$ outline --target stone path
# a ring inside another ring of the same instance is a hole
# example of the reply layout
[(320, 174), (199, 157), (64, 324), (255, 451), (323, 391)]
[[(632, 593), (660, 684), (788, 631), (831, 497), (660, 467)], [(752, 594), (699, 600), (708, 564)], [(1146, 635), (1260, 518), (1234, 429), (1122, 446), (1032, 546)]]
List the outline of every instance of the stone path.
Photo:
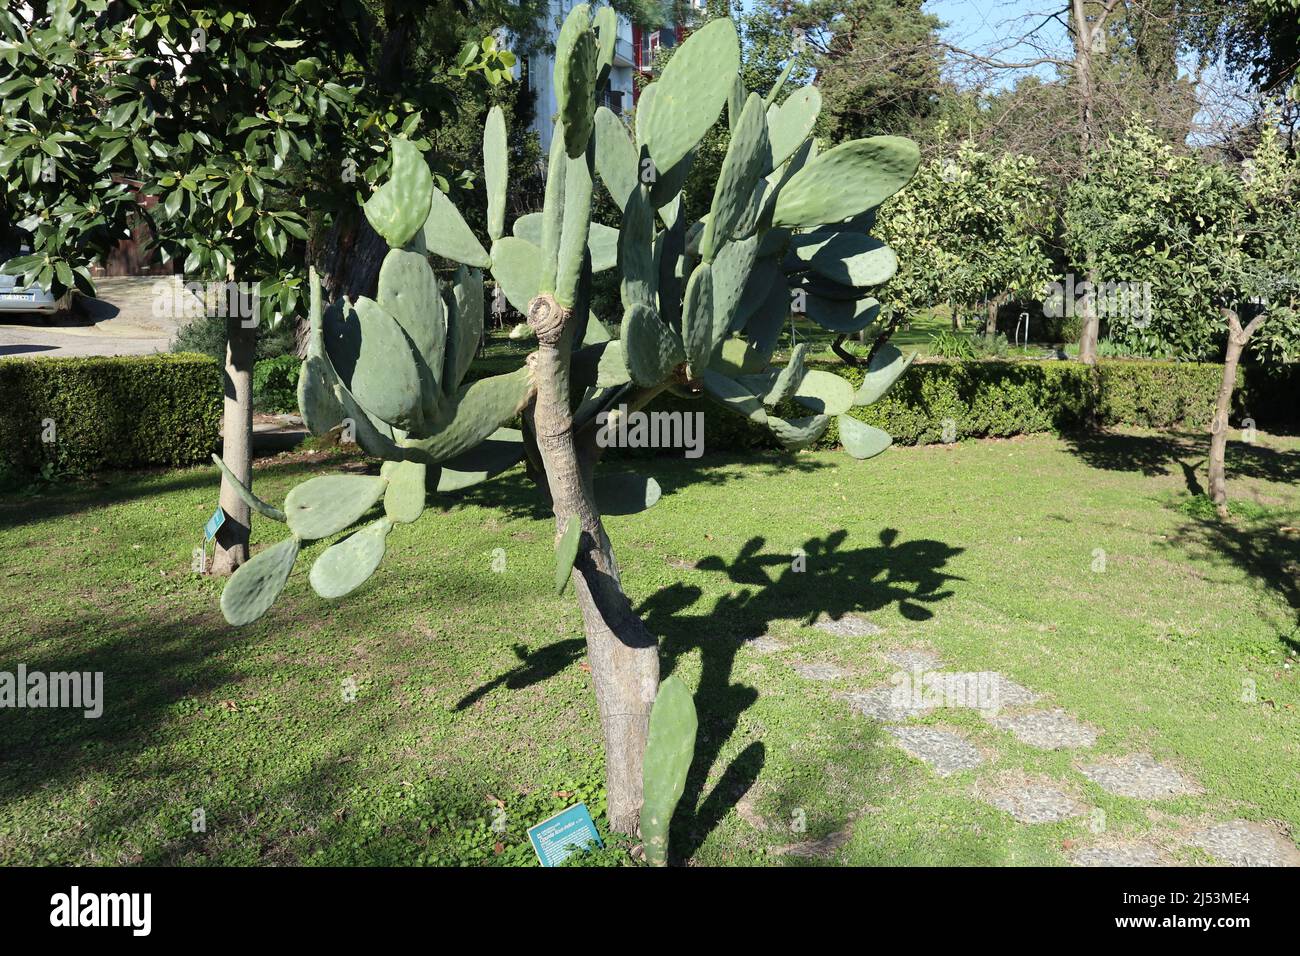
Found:
[[(870, 688), (833, 691), (834, 698), (845, 701), (853, 712), (882, 724), (889, 740), (942, 778), (973, 771), (997, 757), (981, 751), (956, 730), (908, 723), (944, 708), (974, 709), (994, 727), (1030, 747), (1047, 751), (1087, 751), (1103, 733), (1060, 708), (1033, 710), (1040, 696), (999, 672), (944, 671), (941, 657), (926, 647), (885, 650), (881, 656), (898, 669), (888, 684)], [(1242, 820), (1207, 824), (1188, 824), (1167, 839), (1173, 848), (1197, 847), (1221, 866), (1300, 866), (1300, 848), (1276, 826)], [(1158, 801), (1203, 794), (1201, 786), (1184, 772), (1145, 753), (1078, 759), (1074, 766), (1080, 776), (1110, 795), (1131, 799)], [(1078, 782), (1035, 778), (1007, 771), (991, 789), (976, 790), (976, 796), (1026, 826), (1056, 823), (1090, 815), (1105, 818), (1076, 795)], [(1177, 863), (1168, 847), (1107, 834), (1083, 839), (1084, 845), (1070, 848), (1066, 856), (1074, 866), (1163, 866)], [(883, 635), (883, 629), (861, 615), (847, 614), (835, 619), (823, 614), (812, 626), (832, 636), (852, 638)], [(849, 841), (856, 813), (845, 828), (822, 838), (777, 848), (772, 852), (793, 856), (831, 857)], [(835, 664), (797, 661), (790, 666), (803, 678), (816, 682), (839, 681), (853, 676)], [(746, 644), (762, 654), (788, 650), (782, 642), (765, 635)]]

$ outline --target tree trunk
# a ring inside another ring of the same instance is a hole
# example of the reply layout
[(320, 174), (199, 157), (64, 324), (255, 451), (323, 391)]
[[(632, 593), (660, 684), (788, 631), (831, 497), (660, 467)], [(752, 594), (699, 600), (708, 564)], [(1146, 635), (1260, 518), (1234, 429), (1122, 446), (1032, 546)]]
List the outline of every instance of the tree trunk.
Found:
[[(251, 489), (252, 377), (257, 328), (244, 326), (240, 317), (228, 317), (227, 322), (227, 347), (224, 374), (224, 392), (222, 457), (227, 466), (245, 486)], [(216, 534), (212, 571), (216, 575), (229, 575), (249, 558), (250, 510), (230, 483), (223, 477), (220, 495), (220, 505), (227, 517)]]
[(1097, 361), (1097, 345), (1099, 337), (1099, 316), (1095, 300), (1096, 278), (1094, 270), (1090, 266), (1087, 275), (1087, 280), (1093, 292), (1084, 298), (1084, 314), (1079, 343), (1079, 361), (1089, 365), (1095, 365)]
[(544, 463), (556, 521), (556, 541), (572, 516), (578, 516), (583, 533), (572, 579), (584, 625), (590, 667), (604, 735), (609, 822), (612, 831), (636, 835), (642, 801), (642, 766), (650, 713), (657, 692), (659, 671), (658, 642), (646, 629), (622, 589), (617, 564), (594, 501), (592, 478), (596, 455), (579, 455), (569, 397), (569, 350), (573, 332), (572, 315), (544, 293), (530, 303), (528, 322), (538, 338), (534, 361), (536, 388), (533, 421), (538, 449)]
[(1007, 300), (1007, 293), (1001, 293), (987, 300), (987, 317), (985, 333), (987, 339), (991, 342), (996, 338), (998, 317), (1001, 305)]
[(1229, 324), (1222, 380), (1216, 401), (1214, 417), (1211, 424), (1211, 438), (1208, 462), (1208, 493), (1222, 518), (1228, 518), (1227, 503), (1225, 456), (1232, 396), (1235, 389), (1237, 369), (1241, 355), (1251, 337), (1264, 319), (1263, 315), (1256, 316), (1243, 330), (1236, 311), (1224, 308), (1220, 311)]

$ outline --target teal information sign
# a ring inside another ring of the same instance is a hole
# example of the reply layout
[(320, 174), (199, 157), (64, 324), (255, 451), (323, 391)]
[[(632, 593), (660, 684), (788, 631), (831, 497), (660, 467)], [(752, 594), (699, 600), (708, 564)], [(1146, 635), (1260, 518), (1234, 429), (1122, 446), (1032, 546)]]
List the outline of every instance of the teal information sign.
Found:
[(208, 521), (204, 528), (205, 534), (205, 540), (211, 540), (225, 521), (226, 517), (225, 513), (222, 508), (218, 507), (213, 515)]
[(541, 864), (548, 867), (557, 865), (575, 853), (583, 850), (590, 845), (603, 846), (588, 810), (582, 802), (528, 829), (529, 839)]

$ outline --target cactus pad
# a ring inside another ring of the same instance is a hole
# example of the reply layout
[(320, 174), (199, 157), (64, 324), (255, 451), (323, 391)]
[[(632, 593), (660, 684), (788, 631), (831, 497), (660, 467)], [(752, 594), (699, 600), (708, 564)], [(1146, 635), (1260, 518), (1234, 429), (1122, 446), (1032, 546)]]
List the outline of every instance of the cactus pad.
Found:
[(388, 485), (384, 493), (384, 509), (386, 517), (395, 523), (411, 523), (418, 519), (424, 508), (426, 493), (426, 466), (423, 462), (404, 461), (386, 461), (381, 467), (381, 477), (387, 479)]
[(645, 842), (646, 859), (651, 865), (664, 866), (667, 860), (669, 830), (672, 816), (684, 790), (686, 779), (693, 759), (697, 727), (697, 717), (694, 702), (689, 691), (679, 678), (673, 674), (661, 683), (650, 715), (647, 743), (643, 761), (643, 804), (640, 816), (641, 834)]
[(220, 607), (227, 622), (236, 627), (248, 624), (258, 619), (269, 609), (283, 589), (299, 552), (300, 542), (297, 537), (290, 537), (261, 551), (239, 567), (224, 588), (220, 600)]
[(212, 454), (212, 459), (219, 468), (222, 474), (235, 490), (239, 497), (254, 511), (272, 520), (283, 522), (287, 520), (283, 511), (270, 505), (258, 497), (239, 480), (218, 455)]
[(316, 593), (325, 599), (337, 599), (349, 594), (368, 580), (381, 562), (386, 550), (386, 538), (393, 525), (391, 521), (385, 518), (375, 521), (325, 550), (314, 563), (309, 574), (309, 580)]
[(392, 154), (389, 179), (386, 183), (374, 191), (364, 207), (365, 214), (372, 227), (393, 247), (404, 247), (422, 227), (428, 214), (434, 188), (430, 172), (421, 152), (414, 144), (402, 137), (392, 139)]
[(807, 162), (784, 186), (777, 197), (773, 221), (778, 226), (813, 227), (854, 217), (878, 205), (905, 185), (915, 173), (920, 159), (918, 147), (912, 141), (898, 137), (878, 136), (843, 143)]
[(794, 393), (794, 399), (815, 412), (831, 415), (838, 415), (848, 411), (853, 404), (854, 390), (848, 381), (832, 373), (815, 369), (806, 371)]
[(439, 190), (435, 189), (432, 194), (428, 214), (423, 224), (423, 241), (428, 252), (478, 268), (487, 268), (491, 263), (490, 257), (464, 220), (453, 201)]
[(898, 348), (891, 344), (886, 344), (871, 357), (866, 374), (854, 397), (854, 404), (860, 406), (872, 404), (883, 397), (910, 365), (915, 357), (915, 353), (905, 358)]
[(582, 532), (580, 520), (576, 515), (571, 515), (568, 519), (565, 529), (556, 544), (555, 589), (557, 594), (561, 594), (568, 583), (579, 548)]
[(846, 414), (841, 414), (837, 420), (841, 442), (848, 453), (858, 459), (867, 459), (880, 454), (892, 445), (892, 437), (880, 429), (862, 422)]
[(296, 537), (309, 540), (327, 537), (337, 533), (359, 520), (384, 494), (388, 482), (382, 477), (354, 475), (328, 475), (312, 478), (294, 487), (286, 496), (284, 509), (289, 527)]
[(488, 219), (488, 232), (490, 239), (494, 242), (504, 234), (504, 222), (508, 180), (508, 165), (507, 138), (504, 114), (499, 104), (489, 111), (485, 125), (483, 144), (484, 166), (484, 178), (487, 195)]
[(621, 330), (621, 353), (632, 381), (641, 386), (650, 387), (659, 385), (666, 381), (675, 367), (686, 360), (685, 352), (681, 341), (653, 310), (639, 303), (635, 303), (627, 310)]

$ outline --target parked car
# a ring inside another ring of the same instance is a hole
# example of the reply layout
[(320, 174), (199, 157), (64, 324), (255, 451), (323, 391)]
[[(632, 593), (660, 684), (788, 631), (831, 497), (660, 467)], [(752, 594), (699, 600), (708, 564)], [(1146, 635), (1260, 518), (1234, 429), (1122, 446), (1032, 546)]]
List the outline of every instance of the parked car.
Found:
[[(31, 313), (52, 314), (66, 310), (71, 307), (71, 292), (57, 298), (37, 285), (20, 286), (21, 277), (0, 274), (0, 313)], [(23, 255), (31, 255), (32, 248), (20, 232), (16, 238), (12, 237), (0, 249), (0, 262)]]

